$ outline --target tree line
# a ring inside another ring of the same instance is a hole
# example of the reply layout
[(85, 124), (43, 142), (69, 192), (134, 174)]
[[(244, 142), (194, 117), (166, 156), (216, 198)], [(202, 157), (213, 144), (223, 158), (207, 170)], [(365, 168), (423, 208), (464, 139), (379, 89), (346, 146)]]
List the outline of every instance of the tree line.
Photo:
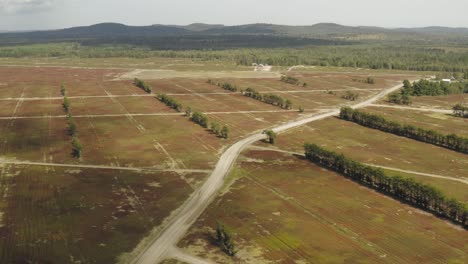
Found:
[(159, 100), (171, 108), (179, 112), (181, 112), (183, 108), (181, 103), (180, 103), (175, 99), (165, 94), (158, 94), (157, 97), (158, 101)]
[(410, 96), (408, 94), (400, 92), (394, 92), (396, 93), (391, 93), (389, 96), (388, 94), (387, 101), (390, 103), (402, 105), (408, 105), (412, 104), (412, 100)]
[(209, 79), (207, 82), (208, 84), (215, 85), (229, 91), (236, 92), (238, 91), (238, 88), (234, 85), (231, 84), (227, 82), (222, 83), (213, 81), (214, 80)]
[(391, 133), (423, 142), (432, 144), (463, 153), (468, 154), (468, 139), (454, 134), (445, 135), (433, 130), (429, 130), (409, 125), (401, 124), (397, 122), (388, 120), (381, 116), (364, 112), (347, 107), (342, 107), (340, 113), (339, 117), (345, 120), (354, 122), (363, 126)]
[(359, 99), (359, 94), (355, 92), (350, 91), (346, 91), (346, 93), (341, 97), (344, 99), (352, 101), (355, 101)]
[(280, 81), (282, 82), (298, 86), (303, 85), (301, 86), (306, 87), (307, 85), (307, 83), (306, 82), (302, 82), (297, 78), (290, 76), (282, 75)]
[(142, 80), (141, 80), (137, 78), (135, 78), (134, 81), (134, 85), (140, 88), (146, 92), (150, 94), (152, 92), (152, 88)]
[(453, 106), (453, 112), (455, 116), (460, 117), (468, 118), (468, 106), (465, 106), (461, 104), (455, 104), (457, 105)]
[(189, 107), (188, 106), (186, 110), (186, 114), (190, 119), (190, 120), (204, 128), (209, 128), (212, 132), (214, 134), (218, 137), (226, 139), (229, 137), (229, 128), (225, 125), (221, 126), (218, 122), (214, 121), (212, 121), (209, 125), (209, 120), (206, 114), (203, 113), (198, 111), (194, 111)]
[(352, 79), (352, 81), (364, 83), (371, 84), (375, 84), (375, 79), (372, 77), (368, 77), (365, 79), (358, 79), (356, 78)]
[(280, 107), (280, 108), (287, 109), (291, 109), (293, 105), (291, 101), (280, 96), (273, 94), (268, 93), (266, 94), (262, 94), (257, 91), (254, 89), (249, 87), (244, 91), (243, 92), (244, 96), (246, 96), (265, 103)]
[(413, 179), (398, 176), (394, 177), (386, 175), (382, 169), (368, 166), (353, 160), (341, 154), (326, 150), (315, 144), (310, 144), (306, 143), (304, 146), (305, 150), (305, 155), (307, 159), (319, 165), (333, 170), (359, 183), (412, 205), (427, 211), (435, 215), (444, 217), (456, 223), (462, 225), (466, 230), (468, 227), (468, 208), (464, 203), (457, 200), (448, 198), (438, 189), (426, 184), (418, 182)]
[[(207, 116), (203, 113), (198, 111), (193, 111), (191, 107), (185, 107), (185, 115), (193, 122), (199, 125), (204, 128), (210, 129), (215, 135), (221, 138), (228, 139), (230, 131), (226, 125), (222, 126), (218, 123), (214, 121), (209, 124), (209, 120)], [(182, 112), (183, 108), (182, 104), (175, 99), (165, 94), (158, 94), (156, 98), (171, 108), (179, 112)]]
[[(72, 115), (70, 107), (70, 102), (68, 98), (69, 97), (64, 96), (63, 105), (64, 110), (66, 114), (67, 120), (68, 133), (72, 138), (72, 155), (77, 158), (80, 158), (82, 155), (82, 145), (78, 138), (77, 130), (77, 126)], [(62, 95), (66, 95), (66, 90), (64, 85), (62, 83), (61, 90)]]

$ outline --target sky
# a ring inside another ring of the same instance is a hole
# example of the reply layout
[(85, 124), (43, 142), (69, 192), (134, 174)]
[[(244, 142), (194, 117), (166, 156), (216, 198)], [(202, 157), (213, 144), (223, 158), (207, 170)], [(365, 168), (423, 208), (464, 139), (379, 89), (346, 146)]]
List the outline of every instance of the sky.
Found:
[(170, 0), (0, 0), (0, 31), (54, 29), (91, 25), (104, 22), (115, 22), (130, 25), (172, 24), (184, 25), (196, 22), (215, 24), (236, 25), (254, 23), (267, 23), (293, 25), (311, 25), (316, 23), (327, 22), (355, 26), (407, 27), (441, 26), (460, 27), (468, 27), (468, 0), (311, 0)]

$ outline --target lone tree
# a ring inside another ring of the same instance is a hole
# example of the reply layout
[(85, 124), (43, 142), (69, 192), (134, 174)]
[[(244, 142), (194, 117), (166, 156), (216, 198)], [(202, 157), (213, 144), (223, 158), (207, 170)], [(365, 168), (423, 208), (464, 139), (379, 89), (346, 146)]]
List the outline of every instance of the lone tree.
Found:
[(263, 132), (265, 133), (263, 134), (266, 134), (268, 138), (268, 142), (271, 144), (275, 144), (276, 140), (276, 136), (277, 136), (275, 132), (272, 130), (267, 130)]
[(232, 241), (232, 237), (230, 233), (225, 229), (224, 225), (218, 222), (217, 224), (216, 235), (216, 241), (218, 245), (226, 254), (230, 256), (234, 256), (238, 252), (235, 248), (234, 242)]
[(81, 158), (82, 154), (82, 146), (78, 139), (75, 137), (73, 137), (72, 142), (72, 155), (77, 158)]

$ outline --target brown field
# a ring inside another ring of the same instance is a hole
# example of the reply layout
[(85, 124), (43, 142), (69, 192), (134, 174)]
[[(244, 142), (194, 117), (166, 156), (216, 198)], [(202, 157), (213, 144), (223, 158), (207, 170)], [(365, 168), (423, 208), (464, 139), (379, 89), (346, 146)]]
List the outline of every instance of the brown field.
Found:
[[(377, 193), (300, 158), (288, 154), (266, 151), (251, 150), (245, 152), (230, 176), (239, 179), (214, 202), (195, 224), (185, 238), (179, 245), (193, 254), (206, 258), (218, 263), (313, 263), (462, 263), (467, 262), (468, 238), (463, 230), (435, 217)], [(222, 222), (232, 233), (239, 252), (234, 260), (227, 257), (213, 243), (213, 234), (216, 221)]]
[(414, 111), (401, 109), (372, 107), (368, 107), (364, 109), (367, 112), (381, 115), (391, 120), (397, 121), (405, 124), (409, 124), (426, 129), (430, 129), (447, 134), (454, 133), (460, 136), (468, 137), (468, 119), (465, 119), (453, 116), (449, 114), (429, 112), (419, 111)]
[[(216, 121), (230, 129), (230, 138), (226, 140), (218, 138), (208, 130), (200, 127), (133, 85), (131, 80), (115, 80), (129, 70), (46, 67), (0, 67), (0, 116), (39, 117), (27, 119), (0, 120), (0, 184), (8, 188), (0, 188), (0, 263), (45, 263), (50, 262), (113, 263), (120, 254), (130, 251), (173, 210), (205, 179), (206, 173), (155, 172), (95, 169), (83, 169), (83, 165), (101, 165), (150, 169), (189, 170), (212, 170), (224, 148), (247, 135), (317, 111), (351, 103), (340, 97), (346, 89), (359, 89), (362, 99), (386, 87), (393, 86), (412, 76), (392, 75), (375, 72), (376, 84), (370, 85), (352, 81), (353, 78), (365, 79), (370, 72), (357, 73), (297, 72), (290, 73), (309, 84), (306, 88), (281, 83), (277, 78), (256, 78), (242, 72), (250, 68), (220, 66), (227, 71), (238, 70), (236, 80), (226, 76), (209, 75), (217, 66), (208, 62), (204, 72), (190, 73), (196, 65), (174, 60), (174, 65), (166, 68), (184, 70), (183, 75), (193, 78), (177, 78), (166, 72), (171, 79), (147, 80), (155, 93), (167, 93), (192, 109), (207, 112), (210, 121)], [(271, 152), (249, 151), (233, 173), (233, 177), (244, 176), (206, 212), (186, 241), (206, 237), (206, 230), (218, 219), (233, 227), (244, 248), (239, 256), (258, 256), (251, 263), (264, 259), (279, 259), (286, 263), (296, 260), (316, 259), (325, 262), (358, 262), (362, 260), (392, 262), (400, 260), (422, 262), (429, 258), (465, 261), (461, 253), (459, 230), (439, 220), (379, 195), (309, 163), (290, 156)], [(279, 147), (293, 151), (302, 151), (302, 144), (307, 140), (346, 150), (357, 159), (388, 166), (440, 173), (455, 177), (467, 177), (464, 169), (468, 163), (457, 153), (373, 131), (334, 119), (329, 119), (279, 136)], [(220, 81), (229, 80), (244, 89), (250, 85), (262, 92), (271, 92), (293, 100), (295, 110), (301, 104), (307, 112), (286, 111), (206, 83), (207, 78), (216, 78)], [(66, 86), (73, 114), (78, 127), (78, 137), (83, 146), (83, 156), (79, 159), (71, 157), (71, 142), (65, 118), (47, 116), (65, 115), (59, 88), (62, 81)], [(2, 161), (13, 161), (75, 164), (77, 168), (1, 165)], [(117, 61), (130, 62), (134, 60), (76, 60), (76, 66), (109, 65)], [(414, 256), (402, 255), (403, 247), (399, 244), (404, 238), (419, 255)], [(163, 67), (164, 63), (147, 59), (134, 64), (154, 68)], [(444, 188), (453, 189), (457, 197), (465, 197), (463, 190), (447, 183)], [(68, 63), (59, 59), (46, 61), (59, 66)], [(335, 95), (318, 90), (337, 89)], [(366, 204), (363, 215), (355, 212)], [(366, 232), (366, 223), (371, 222), (371, 230)], [(313, 180), (308, 175), (311, 171), (317, 175)], [(110, 95), (129, 95), (121, 97), (105, 97)], [(383, 226), (389, 231), (378, 232)], [(159, 114), (133, 116), (129, 114)], [(9, 99), (22, 97), (26, 100)], [(432, 153), (423, 156), (418, 153)]]
[(452, 107), (456, 104), (461, 103), (465, 103), (465, 105), (468, 101), (468, 95), (464, 94), (457, 94), (459, 95), (437, 96), (430, 96), (412, 97), (413, 102), (411, 106), (426, 107), (432, 107), (444, 109), (452, 109)]
[(0, 224), (0, 263), (66, 263), (79, 261), (83, 263), (115, 263), (118, 256), (124, 252), (132, 250), (153, 226), (158, 226), (169, 213), (186, 199), (193, 189), (184, 179), (196, 179), (205, 175), (189, 174), (182, 176), (175, 173), (158, 173), (89, 169), (63, 169), (55, 167), (3, 166), (1, 172), (2, 187), (8, 187), (0, 207), (4, 213), (3, 220)]

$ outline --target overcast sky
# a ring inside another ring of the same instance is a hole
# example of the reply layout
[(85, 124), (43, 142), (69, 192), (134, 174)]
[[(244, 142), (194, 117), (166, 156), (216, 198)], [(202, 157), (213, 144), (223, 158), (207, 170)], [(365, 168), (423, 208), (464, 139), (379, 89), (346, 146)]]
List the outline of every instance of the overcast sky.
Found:
[(213, 23), (231, 25), (254, 23), (267, 23), (297, 25), (309, 25), (321, 22), (331, 22), (353, 26), (360, 25), (392, 27), (450, 26), (455, 27), (468, 27), (468, 0), (312, 0), (172, 0), (0, 0), (0, 30), (54, 29), (93, 24), (104, 22), (116, 22), (132, 25), (171, 24), (189, 24), (194, 22)]

